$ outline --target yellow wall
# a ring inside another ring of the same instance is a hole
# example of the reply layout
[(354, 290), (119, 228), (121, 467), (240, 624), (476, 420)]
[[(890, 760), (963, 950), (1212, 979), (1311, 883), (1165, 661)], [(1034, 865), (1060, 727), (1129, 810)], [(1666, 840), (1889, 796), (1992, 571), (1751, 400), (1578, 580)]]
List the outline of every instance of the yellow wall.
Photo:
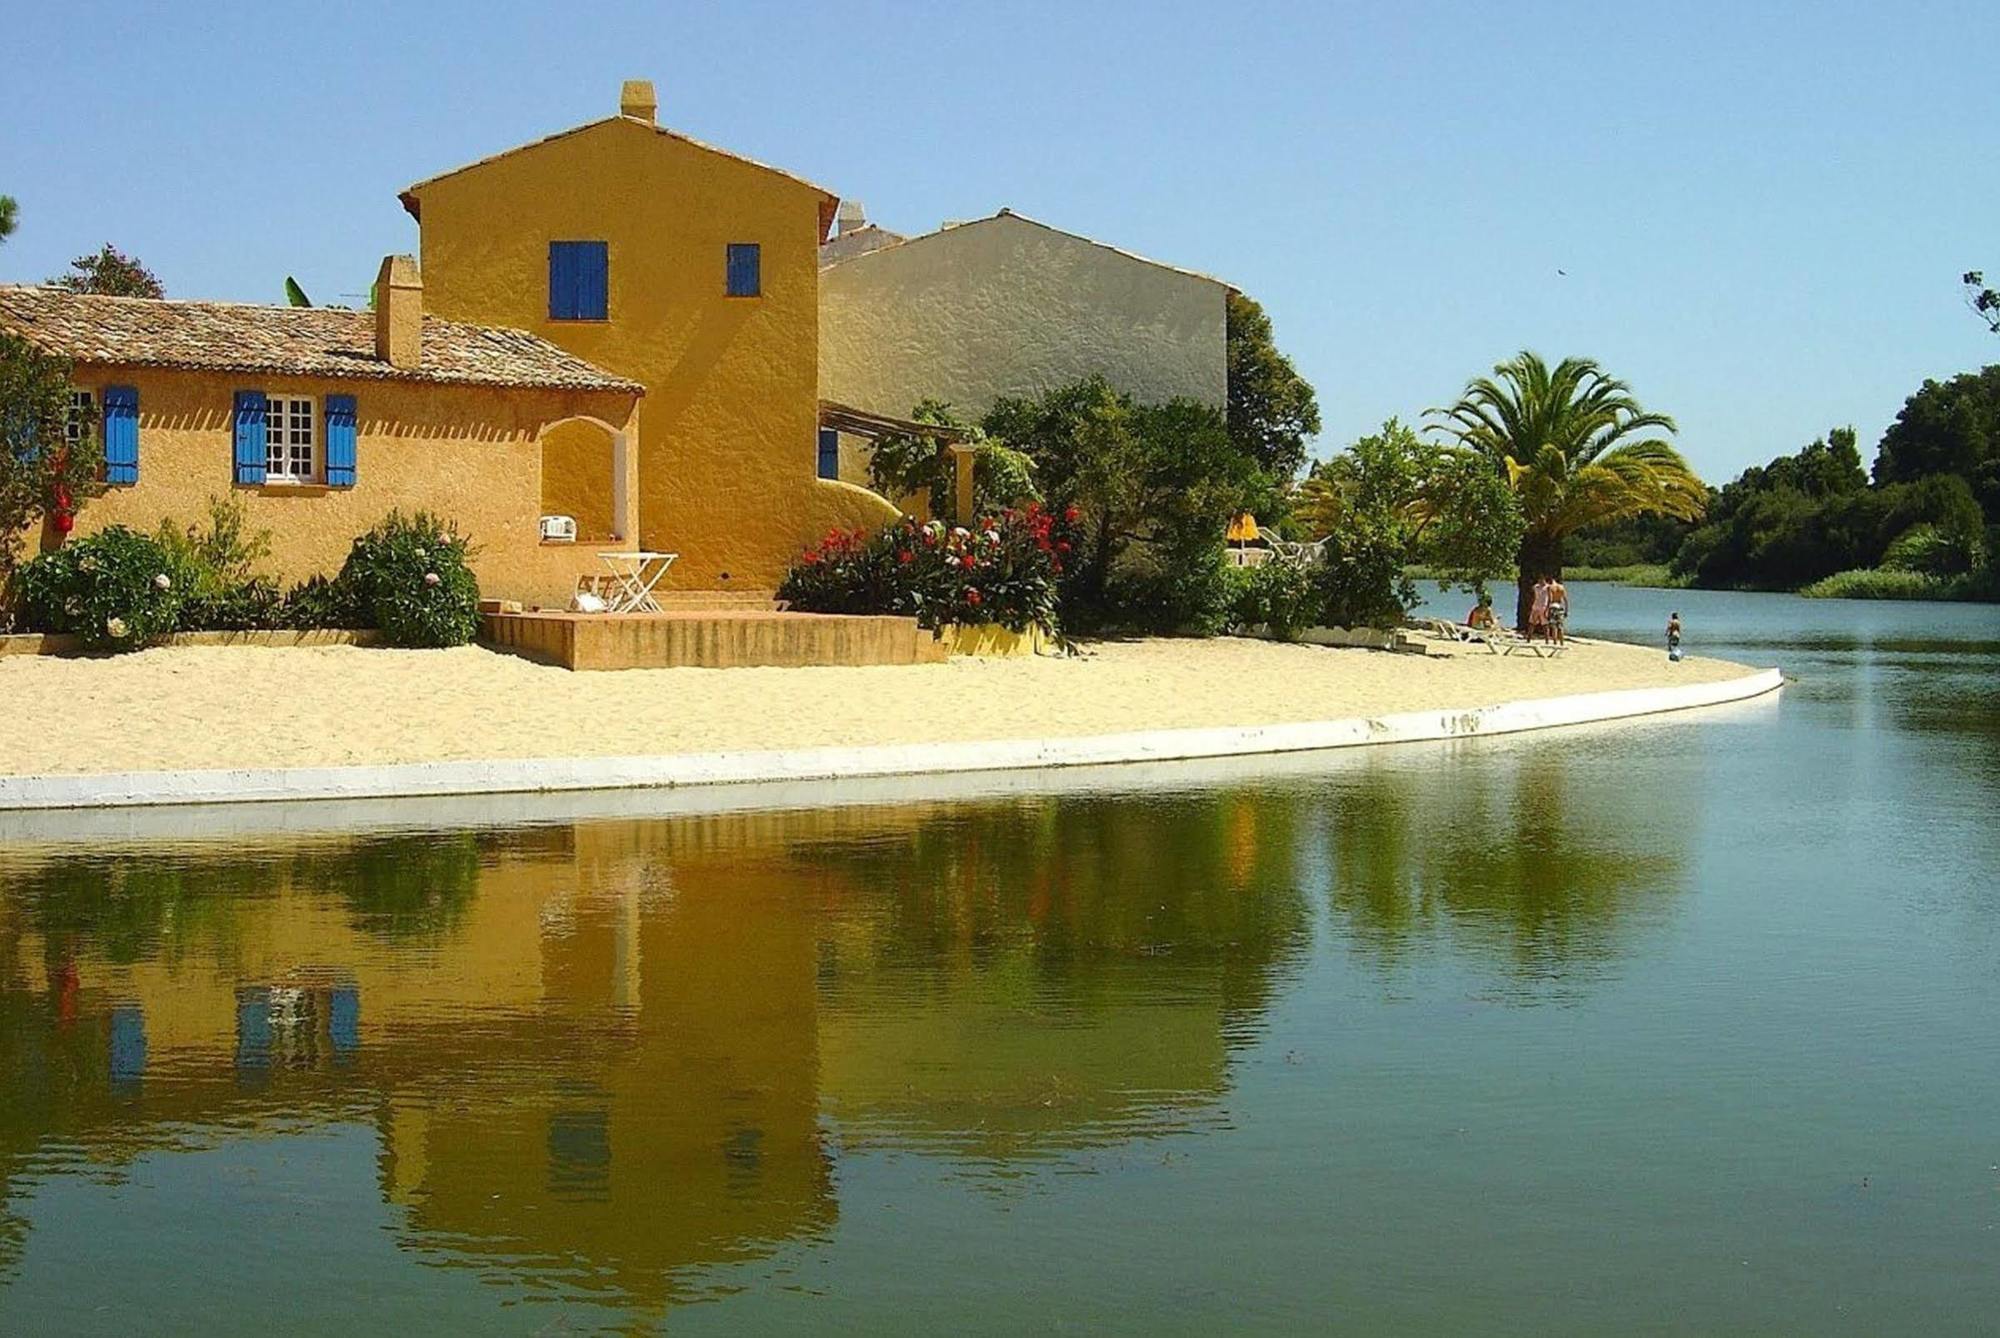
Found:
[[(783, 175), (665, 134), (643, 121), (615, 117), (418, 187), (426, 302), (438, 315), (526, 329), (649, 388), (639, 466), (639, 524), (644, 545), (681, 554), (668, 579), (680, 588), (770, 588), (804, 545), (834, 526), (879, 525), (895, 518), (893, 506), (862, 487), (815, 479), (818, 384), (817, 255), (823, 193)], [(601, 323), (548, 320), (548, 242), (603, 239), (609, 245), (609, 318)], [(725, 247), (735, 241), (762, 246), (762, 296), (742, 299), (725, 296)]]
[(584, 541), (613, 539), (618, 532), (613, 483), (613, 439), (594, 423), (574, 420), (551, 428), (541, 436), (542, 514), (571, 516), (576, 522), (578, 539)]
[[(562, 605), (574, 589), (577, 574), (602, 572), (594, 546), (541, 544), (538, 526), (543, 497), (541, 434), (545, 425), (584, 415), (637, 437), (634, 394), (442, 385), (407, 381), (339, 380), (82, 365), (72, 380), (100, 396), (106, 385), (131, 385), (139, 390), (139, 481), (87, 501), (78, 516), (75, 538), (116, 523), (150, 533), (164, 520), (205, 525), (210, 496), (241, 499), (250, 528), (270, 531), (269, 572), (286, 582), (339, 569), (354, 539), (394, 508), (428, 510), (457, 525), (476, 545), (473, 563), (483, 595)], [(234, 484), (233, 397), (238, 388), (310, 395), (320, 404), (327, 393), (350, 393), (357, 401), (357, 483), (353, 488)], [(585, 426), (606, 443), (602, 428)]]

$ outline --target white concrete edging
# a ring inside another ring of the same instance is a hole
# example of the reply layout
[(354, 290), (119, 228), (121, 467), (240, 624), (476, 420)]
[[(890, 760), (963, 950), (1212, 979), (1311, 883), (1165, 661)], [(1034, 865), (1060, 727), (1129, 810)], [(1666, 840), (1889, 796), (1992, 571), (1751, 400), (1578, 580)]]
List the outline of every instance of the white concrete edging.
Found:
[(63, 775), (0, 776), (0, 809), (50, 809), (667, 787), (1098, 765), (1254, 755), (1510, 733), (1716, 705), (1774, 692), (1783, 685), (1780, 670), (1771, 669), (1720, 682), (1575, 695), (1456, 710), (1411, 712), (1373, 717), (1249, 726), (1162, 730), (1067, 738), (929, 743), (625, 757), (487, 760), (359, 766), (186, 770)]

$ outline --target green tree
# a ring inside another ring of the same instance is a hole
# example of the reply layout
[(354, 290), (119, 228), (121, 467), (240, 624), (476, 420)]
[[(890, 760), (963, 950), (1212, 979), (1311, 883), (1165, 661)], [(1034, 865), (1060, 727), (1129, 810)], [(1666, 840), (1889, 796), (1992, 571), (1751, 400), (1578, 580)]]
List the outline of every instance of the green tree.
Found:
[(69, 435), (71, 363), (47, 353), (12, 332), (0, 331), (0, 596), (10, 585), (22, 533), (45, 514), (73, 511), (85, 499), (100, 492), (101, 443), (89, 424), (82, 424), (74, 442)]
[(1032, 399), (999, 399), (982, 421), (986, 435), (1024, 453), (1047, 500), (1075, 534), (1063, 577), (1062, 625), (1073, 631), (1115, 625), (1165, 629), (1201, 625), (1221, 618), (1227, 603), (1221, 570), (1224, 533), (1231, 517), (1271, 490), (1269, 476), (1231, 438), (1223, 416), (1210, 406), (1184, 399), (1144, 406), (1095, 375)]
[(1967, 481), (1990, 522), (2000, 522), (2000, 364), (1940, 381), (1928, 380), (1909, 397), (1880, 442), (1874, 468), (1876, 483), (1914, 482), (1932, 474), (1953, 473)]
[(1314, 390), (1274, 343), (1271, 321), (1257, 301), (1232, 291), (1226, 305), (1227, 432), (1239, 451), (1251, 458), (1269, 477), (1280, 482), (1293, 478), (1304, 464), (1309, 439), (1319, 434), (1321, 423)]
[[(988, 437), (978, 425), (967, 423), (944, 401), (925, 399), (912, 408), (911, 421), (945, 429), (954, 439), (974, 447), (974, 509), (984, 514), (1040, 498), (1031, 461), (1024, 454)], [(955, 502), (956, 468), (952, 455), (937, 436), (909, 433), (886, 435), (875, 442), (869, 457), (870, 484), (878, 493), (895, 500), (927, 493), (933, 515), (949, 517)]]
[(18, 205), (14, 198), (10, 196), (0, 195), (0, 240), (6, 240), (17, 228)]
[(1594, 360), (1568, 357), (1552, 369), (1535, 353), (1526, 351), (1494, 368), (1494, 376), (1471, 380), (1455, 406), (1427, 411), (1443, 433), (1492, 462), (1518, 495), (1526, 523), (1518, 554), (1517, 625), (1526, 627), (1534, 583), (1542, 576), (1560, 576), (1568, 536), (1635, 515), (1660, 514), (1695, 520), (1706, 510), (1707, 489), (1665, 437), (1647, 434), (1674, 432), (1672, 418), (1643, 409), (1624, 382), (1608, 377)]
[(1988, 287), (1981, 271), (1969, 271), (1962, 276), (1968, 305), (1980, 319), (1984, 321), (1994, 333), (2000, 334), (2000, 293)]
[(157, 277), (135, 258), (127, 255), (106, 244), (98, 253), (79, 257), (72, 262), (69, 272), (48, 279), (49, 286), (72, 292), (117, 297), (162, 298), (165, 292)]
[[(1323, 532), (1334, 535), (1364, 523), (1394, 553), (1397, 568), (1414, 564), (1433, 569), (1441, 584), (1477, 589), (1512, 566), (1525, 527), (1519, 501), (1508, 484), (1483, 456), (1466, 448), (1426, 441), (1394, 417), (1378, 432), (1361, 438), (1342, 452), (1314, 468), (1306, 509), (1315, 519), (1333, 513)], [(1406, 587), (1399, 600), (1404, 607), (1415, 601)]]
[(1964, 477), (1950, 472), (1931, 473), (1912, 480), (1867, 485), (1852, 428), (1837, 428), (1796, 453), (1745, 470), (1715, 495), (1704, 522), (1690, 533), (1672, 562), (1675, 571), (1708, 588), (1796, 589), (1843, 571), (1871, 568), (1883, 563), (1899, 538), (1915, 528), (1928, 532), (1928, 559), (1949, 568), (1932, 574), (1959, 574), (1974, 564), (1984, 547), (1982, 511)]

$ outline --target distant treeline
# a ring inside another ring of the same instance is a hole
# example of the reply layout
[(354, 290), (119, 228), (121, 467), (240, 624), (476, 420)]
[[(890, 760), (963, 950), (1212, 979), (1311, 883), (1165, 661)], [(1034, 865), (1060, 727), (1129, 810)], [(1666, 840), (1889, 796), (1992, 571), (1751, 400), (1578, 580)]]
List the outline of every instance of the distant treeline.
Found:
[[(1571, 565), (1605, 567), (1667, 562), (1676, 578), (1706, 588), (1797, 590), (1819, 584), (1826, 593), (1896, 593), (1993, 599), (2000, 588), (2000, 365), (1941, 382), (1928, 381), (1910, 398), (1877, 447), (1872, 479), (1863, 465), (1853, 429), (1837, 428), (1797, 452), (1749, 469), (1711, 495), (1707, 516), (1696, 525), (1651, 516), (1577, 537), (1566, 556)], [(1863, 581), (1857, 574), (1881, 570), (1909, 574), (1901, 581)]]

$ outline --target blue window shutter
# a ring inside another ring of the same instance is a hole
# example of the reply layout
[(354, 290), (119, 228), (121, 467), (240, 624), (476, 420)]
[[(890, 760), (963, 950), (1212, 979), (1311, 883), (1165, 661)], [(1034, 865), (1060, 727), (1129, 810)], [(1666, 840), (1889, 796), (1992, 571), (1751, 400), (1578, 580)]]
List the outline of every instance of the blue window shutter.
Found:
[(147, 1045), (143, 1012), (139, 1006), (128, 1004), (112, 1007), (110, 1018), (109, 1071), (114, 1085), (135, 1083), (144, 1076), (147, 1058)]
[(580, 276), (578, 283), (579, 319), (603, 320), (608, 318), (608, 242), (587, 242), (581, 244)]
[(601, 241), (556, 241), (549, 244), (549, 307), (551, 320), (603, 320), (608, 318), (608, 243)]
[(551, 320), (575, 319), (575, 269), (572, 243), (551, 242), (549, 246), (549, 316)]
[(822, 479), (837, 479), (839, 474), (839, 432), (833, 428), (821, 427), (818, 432), (818, 455), (817, 476)]
[(329, 1004), (329, 1039), (336, 1055), (352, 1055), (360, 1046), (360, 1008), (357, 986), (339, 986), (330, 991)]
[(761, 246), (757, 243), (731, 243), (727, 245), (726, 266), (727, 296), (752, 297), (761, 295)]
[(356, 435), (357, 405), (354, 395), (331, 394), (324, 397), (326, 468), (326, 482), (331, 487), (350, 488), (356, 485)]
[(234, 416), (234, 458), (236, 483), (258, 485), (265, 482), (267, 453), (266, 420), (266, 396), (262, 391), (240, 390), (235, 393)]
[(266, 988), (239, 989), (236, 1001), (237, 1023), (237, 1047), (235, 1063), (239, 1071), (268, 1069), (271, 1063), (274, 1035), (270, 1013), (270, 991)]
[(106, 388), (103, 394), (104, 421), (103, 436), (106, 481), (111, 484), (135, 484), (138, 480), (139, 453), (138, 432), (138, 393), (135, 387), (114, 386)]

